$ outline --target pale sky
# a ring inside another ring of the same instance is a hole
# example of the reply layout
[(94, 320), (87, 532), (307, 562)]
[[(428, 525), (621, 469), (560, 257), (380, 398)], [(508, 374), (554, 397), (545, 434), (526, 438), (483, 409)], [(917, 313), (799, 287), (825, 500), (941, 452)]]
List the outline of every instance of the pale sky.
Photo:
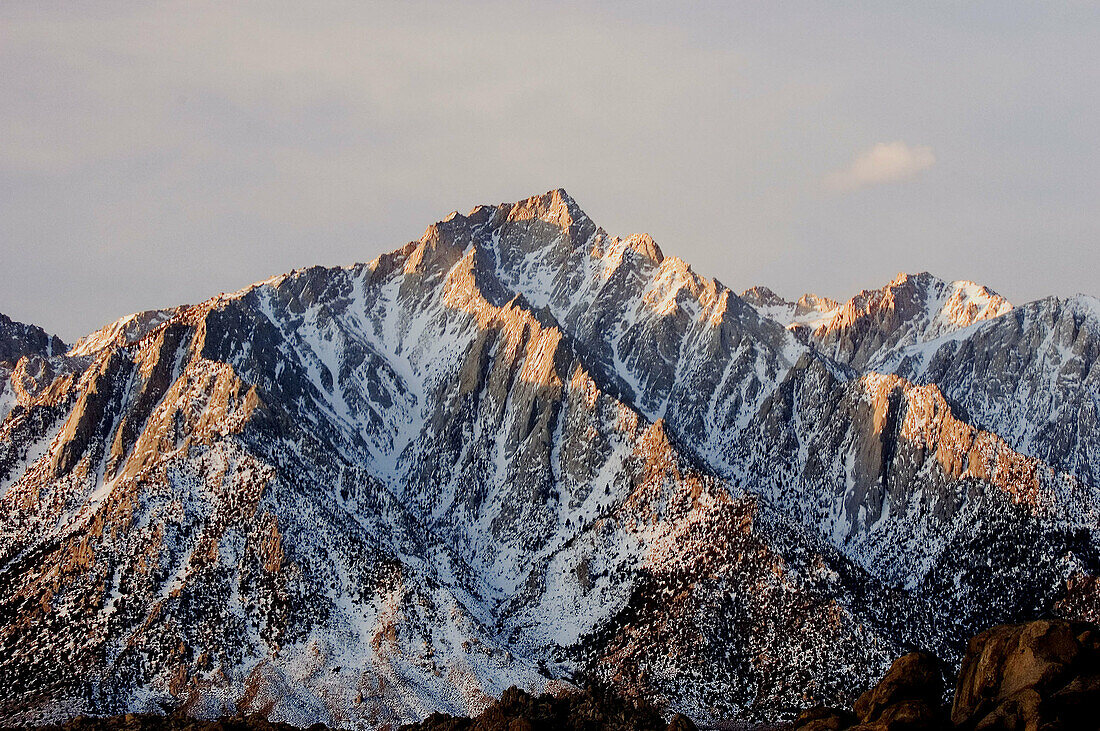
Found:
[(412, 239), (449, 212), (564, 188), (611, 234), (651, 233), (665, 250), (738, 291), (762, 283), (791, 298), (809, 290), (841, 299), (907, 271), (980, 281), (1019, 303), (1049, 294), (1100, 293), (1100, 2), (821, 2), (607, 3), (231, 2), (57, 2), (6, 0), (0, 12), (0, 312), (43, 326), (69, 340), (132, 311), (197, 301), (297, 267), (365, 262)]

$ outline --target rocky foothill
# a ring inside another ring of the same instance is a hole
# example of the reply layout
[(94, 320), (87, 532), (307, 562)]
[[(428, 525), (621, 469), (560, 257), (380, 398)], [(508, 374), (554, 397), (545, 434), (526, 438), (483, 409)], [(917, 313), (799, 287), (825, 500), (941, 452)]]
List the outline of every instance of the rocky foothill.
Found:
[[(912, 652), (897, 659), (880, 681), (857, 698), (852, 709), (818, 706), (805, 710), (790, 724), (765, 727), (733, 723), (719, 724), (719, 729), (778, 731), (1074, 731), (1100, 728), (1100, 627), (1085, 623), (1043, 619), (1024, 624), (995, 626), (971, 639), (952, 694), (945, 682), (945, 663), (928, 652)], [(696, 731), (697, 725), (679, 713), (667, 720), (648, 702), (623, 699), (609, 687), (595, 686), (576, 692), (534, 695), (513, 687), (473, 719), (436, 713), (418, 723), (401, 726), (399, 731)], [(203, 721), (182, 715), (129, 714), (110, 718), (80, 717), (61, 725), (41, 727), (44, 731), (152, 731), (159, 728), (175, 731), (295, 731), (296, 726), (270, 722), (259, 715)], [(309, 731), (324, 731), (328, 728), (318, 723)]]
[[(261, 715), (256, 714), (213, 720), (198, 719), (175, 713), (167, 716), (150, 713), (131, 713), (120, 716), (106, 717), (78, 717), (62, 724), (38, 727), (26, 727), (49, 731), (301, 731), (298, 727), (289, 724), (269, 721)], [(307, 731), (327, 731), (327, 727), (321, 724), (308, 727)]]
[[(791, 725), (772, 727), (775, 731), (1077, 731), (1100, 729), (1100, 628), (1090, 624), (1055, 620), (994, 627), (970, 639), (953, 694), (948, 692), (944, 662), (929, 653), (913, 652), (896, 659), (882, 680), (857, 698), (852, 709), (816, 707), (803, 711)], [(557, 697), (545, 695), (536, 698), (513, 688), (481, 715), (472, 719), (436, 714), (421, 723), (403, 727), (402, 731), (471, 731), (649, 729), (688, 731), (697, 727), (687, 718), (677, 714), (668, 724), (651, 708), (629, 704), (607, 694), (583, 693)]]
[(603, 730), (612, 731), (693, 731), (696, 727), (688, 718), (678, 715), (667, 723), (655, 708), (643, 702), (637, 703), (626, 701), (612, 691), (590, 688), (578, 693), (531, 695), (514, 687), (507, 690), (500, 699), (475, 718), (458, 718), (443, 714), (433, 714), (421, 723), (403, 726), (400, 731), (589, 731)]

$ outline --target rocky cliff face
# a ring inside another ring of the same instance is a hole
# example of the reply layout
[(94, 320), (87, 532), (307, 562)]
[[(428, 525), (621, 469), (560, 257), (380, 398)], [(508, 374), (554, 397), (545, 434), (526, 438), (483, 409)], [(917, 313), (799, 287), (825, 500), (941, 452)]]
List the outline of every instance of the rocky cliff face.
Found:
[[(0, 419), (4, 418), (19, 397), (19, 384), (25, 382), (28, 377), (33, 378), (37, 368), (41, 363), (41, 359), (62, 354), (66, 349), (65, 344), (58, 338), (47, 333), (39, 327), (16, 322), (0, 313)], [(36, 356), (17, 378), (13, 378), (13, 373), (17, 365), (24, 356)]]
[(16, 322), (0, 313), (0, 365), (9, 369), (22, 357), (28, 355), (36, 355), (44, 357), (59, 355), (66, 350), (65, 344), (58, 338), (47, 333), (39, 327)]
[(7, 722), (177, 707), (202, 715), (258, 711), (292, 723), (366, 727), (417, 720), (437, 709), (467, 715), (513, 684), (539, 691), (591, 677), (703, 720), (734, 716), (773, 720), (817, 700), (848, 701), (902, 649), (918, 644), (955, 659), (970, 628), (1059, 606), (1068, 614), (1088, 611), (1091, 595), (1077, 591), (1096, 575), (1096, 483), (1021, 451), (918, 371), (859, 374), (848, 359), (798, 336), (643, 236), (615, 239), (597, 227), (562, 190), (516, 203), (481, 207), (430, 226), (421, 239), (363, 266), (299, 270), (206, 302), (131, 316), (83, 339), (68, 352), (25, 355), (8, 380), (22, 391), (0, 426), (0, 711)]
[(970, 281), (945, 282), (926, 272), (913, 275), (901, 273), (890, 283), (879, 289), (862, 291), (843, 304), (814, 294), (803, 295), (796, 303), (785, 300), (766, 287), (758, 286), (745, 291), (741, 296), (763, 315), (785, 326), (805, 342), (811, 341), (816, 349), (836, 361), (863, 371), (894, 371), (900, 359), (918, 346), (964, 329), (978, 322), (998, 317), (1013, 308), (1009, 302), (987, 288)]
[(742, 292), (741, 298), (755, 308), (762, 315), (783, 325), (798, 337), (801, 342), (807, 342), (812, 334), (820, 328), (826, 328), (841, 314), (841, 304), (829, 298), (810, 293), (805, 294), (796, 301), (792, 302), (784, 299), (765, 286), (756, 286)]
[(894, 374), (920, 385), (933, 385), (940, 390), (960, 418), (1000, 436), (1017, 451), (1038, 458), (1055, 469), (1078, 477), (1084, 484), (1097, 485), (1100, 466), (1097, 421), (1097, 354), (1100, 350), (1100, 301), (1093, 297), (1049, 298), (1015, 307), (986, 288), (962, 280), (951, 284), (926, 274), (902, 275), (882, 289), (864, 291), (836, 310), (810, 334), (758, 293), (766, 288), (748, 290), (759, 312), (791, 329), (821, 352), (866, 374)]
[[(1097, 421), (1100, 338), (1100, 300), (1084, 295), (1066, 299), (1052, 297), (1014, 308), (1001, 297), (972, 282), (945, 282), (926, 274), (902, 275), (882, 289), (862, 292), (842, 307), (828, 324), (818, 327), (809, 338), (817, 350), (866, 374), (895, 374), (914, 384), (936, 387), (959, 418), (1001, 437), (1013, 450), (1035, 458), (1091, 487), (1100, 484), (1100, 432)], [(758, 310), (774, 314), (765, 303)], [(775, 321), (792, 326), (780, 316)]]

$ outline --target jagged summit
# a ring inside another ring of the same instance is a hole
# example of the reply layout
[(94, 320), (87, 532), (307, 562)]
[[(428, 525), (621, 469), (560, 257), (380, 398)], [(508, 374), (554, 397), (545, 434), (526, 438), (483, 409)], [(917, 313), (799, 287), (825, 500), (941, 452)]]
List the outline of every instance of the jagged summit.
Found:
[[(980, 320), (996, 317), (1013, 308), (1010, 303), (990, 288), (968, 280), (945, 281), (927, 272), (912, 274), (900, 272), (894, 280), (879, 291), (892, 293), (896, 299), (901, 292), (910, 292), (924, 296), (929, 307), (940, 306), (944, 320), (958, 327), (966, 327)], [(865, 291), (864, 295), (873, 294)]]
[(769, 288), (764, 286), (754, 286), (744, 291), (740, 294), (741, 298), (753, 305), (755, 307), (770, 307), (783, 306), (793, 304), (782, 298)]
[(744, 291), (741, 296), (747, 302), (752, 305), (765, 317), (779, 323), (796, 334), (800, 340), (805, 341), (807, 332), (812, 332), (828, 323), (838, 314), (840, 306), (836, 301), (811, 293), (804, 294), (795, 302), (786, 300), (767, 287), (756, 286)]
[(137, 341), (161, 324), (172, 318), (186, 306), (164, 309), (143, 311), (128, 315), (81, 338), (69, 349), (68, 355), (76, 357), (91, 355), (100, 350), (111, 345), (123, 345)]
[(904, 356), (906, 348), (931, 341), (970, 326), (979, 321), (997, 317), (1012, 309), (1012, 305), (993, 291), (969, 281), (948, 282), (925, 272), (912, 275), (901, 273), (890, 283), (879, 289), (862, 291), (847, 302), (830, 322), (815, 331), (813, 337), (816, 345), (832, 357), (860, 369), (888, 369)]
[(433, 227), (441, 227), (461, 219), (473, 226), (483, 226), (497, 228), (511, 224), (520, 225), (545, 224), (580, 242), (583, 236), (590, 235), (596, 230), (596, 226), (578, 204), (564, 189), (559, 188), (513, 203), (503, 203), (496, 205), (477, 205), (464, 216), (456, 211), (429, 227), (424, 236), (431, 239)]
[[(0, 313), (0, 422), (4, 419), (11, 409), (25, 393), (26, 387), (35, 388), (36, 375), (41, 378), (42, 367), (40, 361), (65, 353), (66, 345), (57, 336), (49, 334), (40, 327), (17, 322)], [(28, 368), (27, 359), (34, 359), (35, 363)]]
[(926, 272), (911, 274), (902, 272), (881, 288), (862, 291), (843, 304), (830, 299), (808, 294), (795, 303), (782, 299), (766, 288), (758, 287), (746, 291), (744, 297), (765, 316), (779, 322), (796, 333), (803, 342), (811, 342), (820, 350), (836, 360), (861, 370), (891, 370), (907, 355), (907, 349), (930, 342), (982, 321), (998, 317), (1012, 309), (1012, 304), (990, 289), (967, 280), (948, 282)]

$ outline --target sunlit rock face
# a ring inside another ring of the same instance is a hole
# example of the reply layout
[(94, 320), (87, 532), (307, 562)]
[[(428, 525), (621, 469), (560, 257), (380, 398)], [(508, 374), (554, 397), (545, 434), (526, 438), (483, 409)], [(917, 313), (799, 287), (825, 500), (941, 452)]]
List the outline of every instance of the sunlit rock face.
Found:
[[(611, 237), (560, 190), (513, 204), (483, 207), (437, 222), (419, 240), (365, 265), (299, 270), (199, 304), (136, 314), (93, 333), (68, 350), (27, 351), (14, 363), (6, 380), (11, 405), (0, 428), (0, 715), (10, 724), (93, 713), (182, 708), (207, 717), (255, 710), (292, 723), (364, 728), (419, 719), (436, 710), (468, 715), (513, 684), (536, 692), (597, 677), (699, 720), (783, 718), (812, 701), (849, 703), (905, 648), (918, 645), (956, 659), (971, 628), (1057, 606), (1068, 613), (1088, 611), (1092, 594), (1076, 590), (1096, 576), (1096, 489), (1090, 477), (1023, 450), (933, 377), (936, 357), (886, 374), (860, 370), (840, 352), (869, 353), (866, 336), (848, 350), (799, 335), (643, 236)], [(1026, 308), (988, 319), (945, 296), (936, 316), (920, 323), (921, 341), (980, 331)], [(848, 312), (849, 306), (805, 296), (791, 313)], [(916, 322), (894, 292), (892, 322)], [(880, 338), (895, 360), (904, 336)]]
[(892, 370), (899, 357), (908, 349), (968, 327), (976, 322), (996, 317), (1013, 308), (1005, 299), (984, 287), (968, 281), (945, 282), (927, 273), (912, 275), (903, 273), (881, 289), (864, 291), (834, 310), (835, 315), (814, 329), (812, 339), (817, 349), (835, 359), (861, 370)]

